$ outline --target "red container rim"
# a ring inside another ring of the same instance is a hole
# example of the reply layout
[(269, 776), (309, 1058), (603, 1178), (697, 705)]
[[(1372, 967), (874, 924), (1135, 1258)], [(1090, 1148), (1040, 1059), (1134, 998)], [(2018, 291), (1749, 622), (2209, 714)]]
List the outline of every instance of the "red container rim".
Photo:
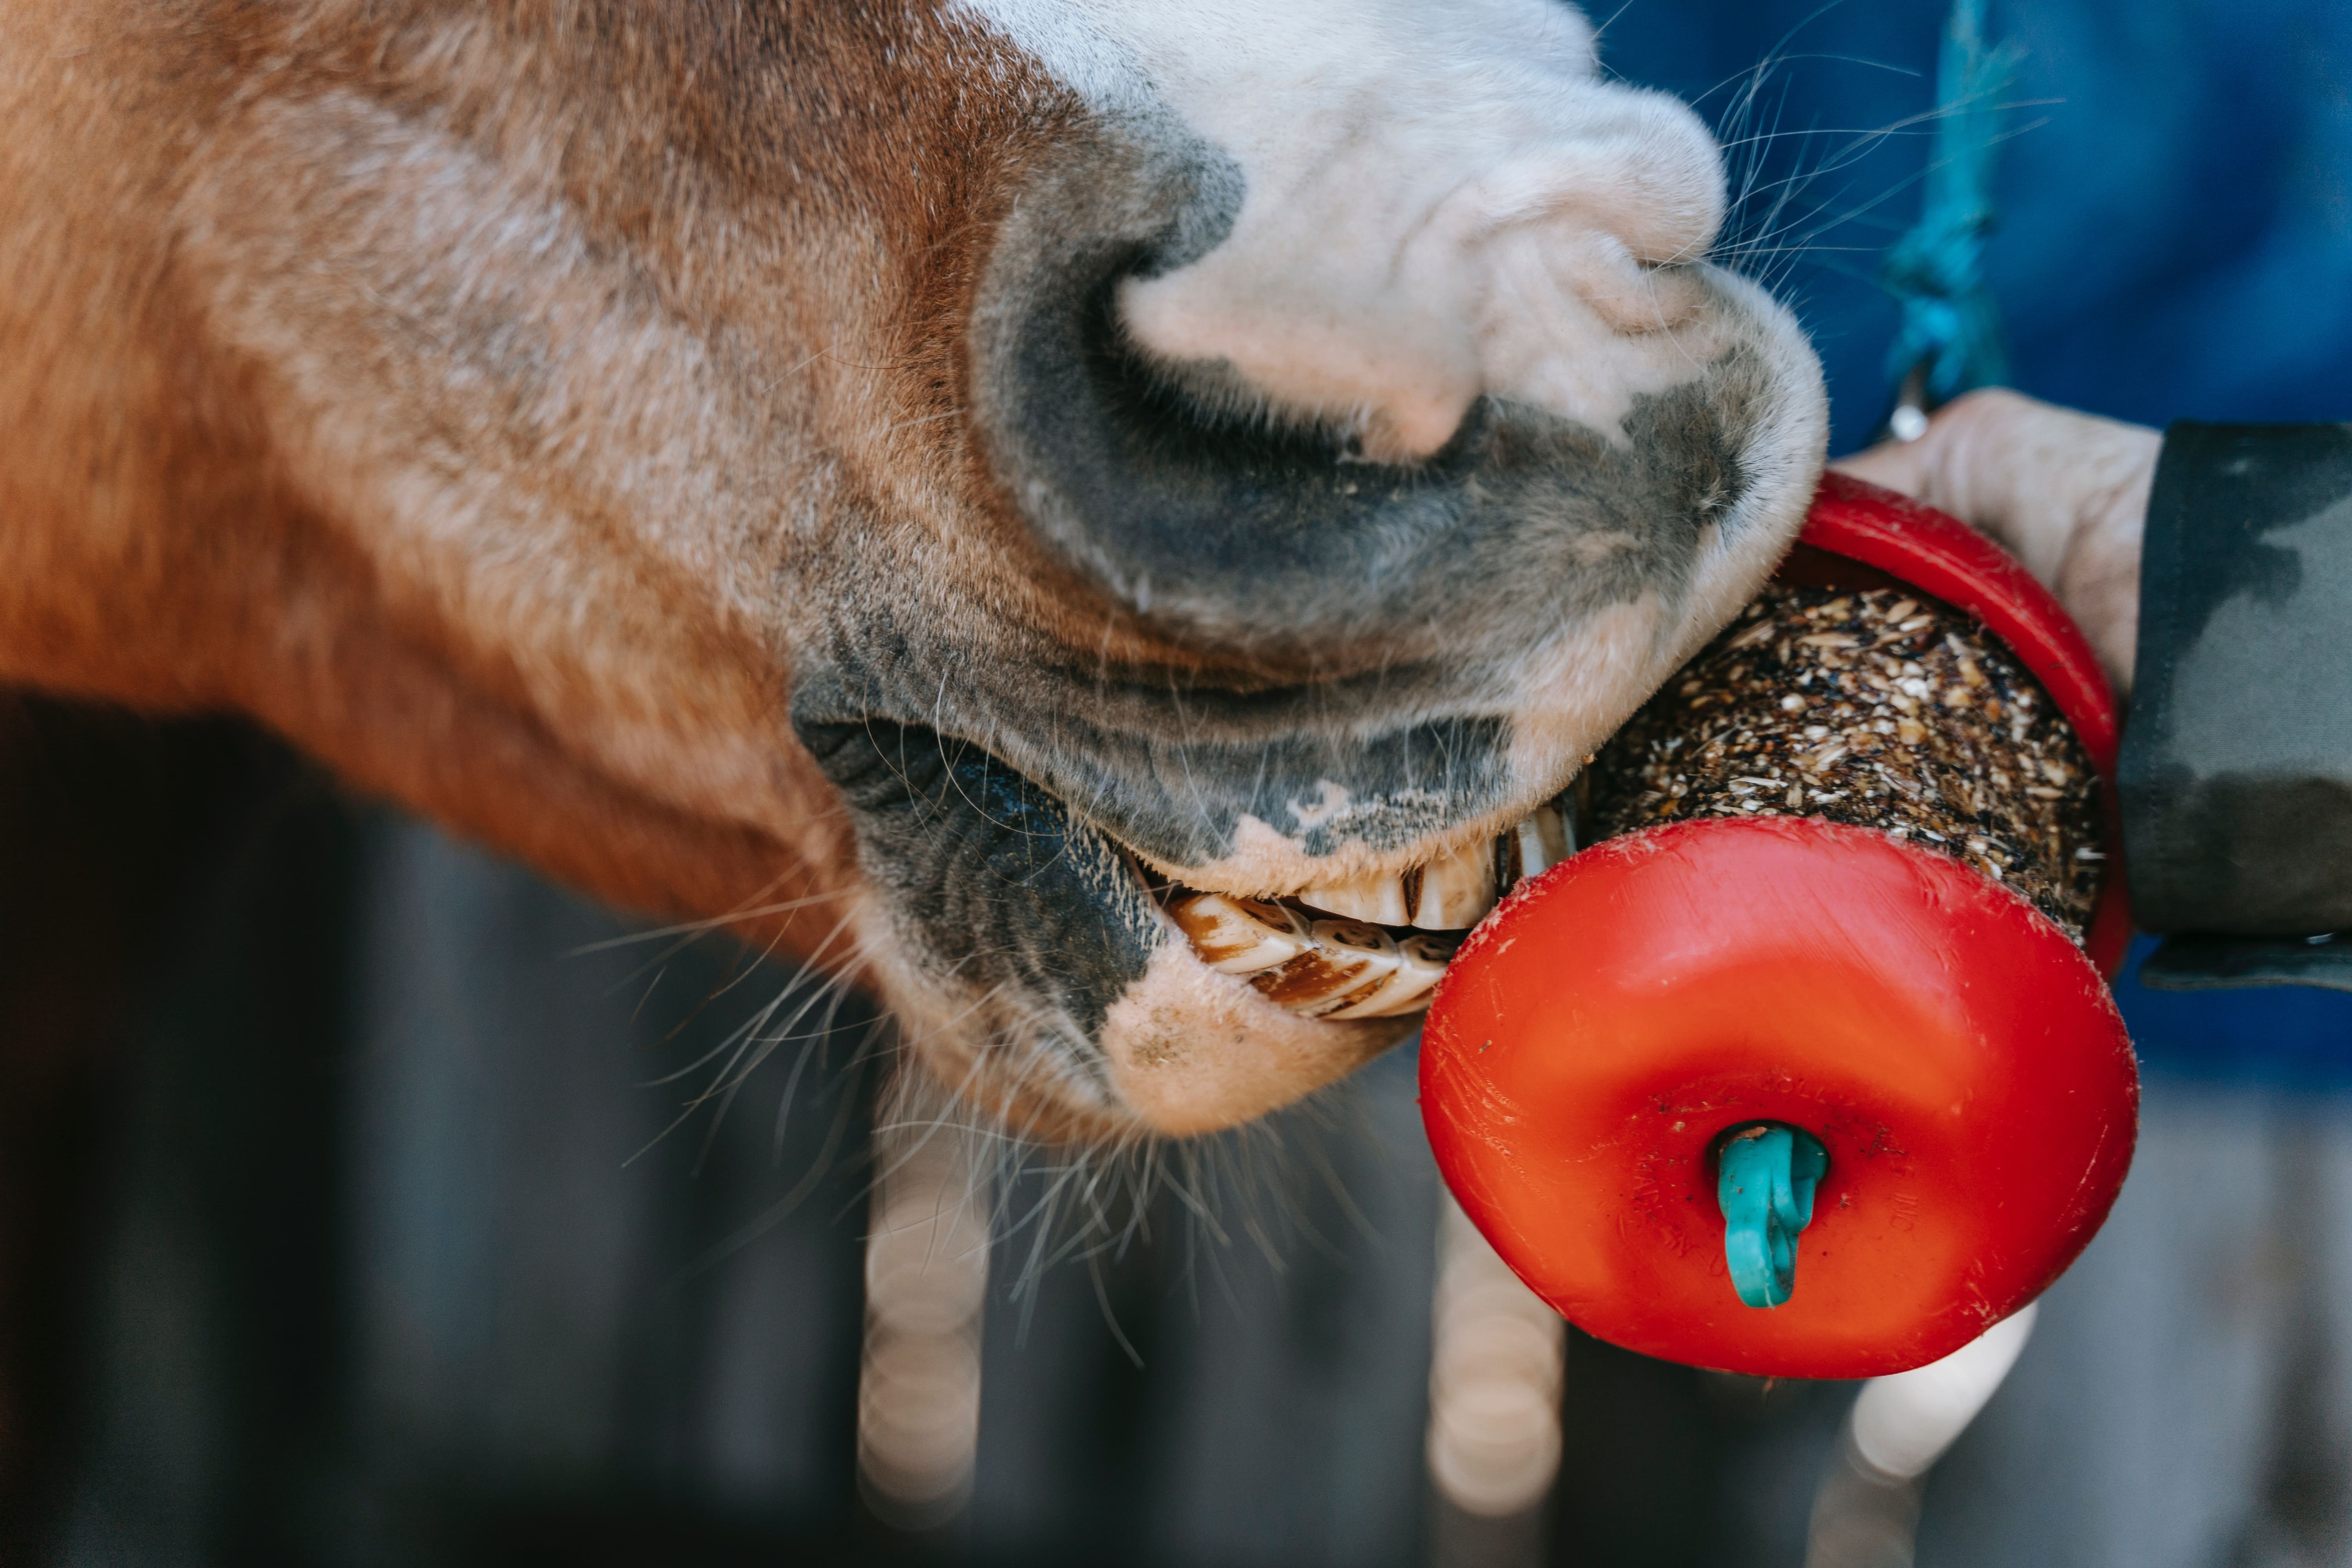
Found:
[(2115, 773), (2120, 741), (2120, 708), (2087, 638), (2051, 592), (2000, 547), (1952, 516), (1895, 491), (1833, 471), (1824, 475), (1799, 542), (1870, 566), (1980, 619), (2038, 679), (2071, 724), (2100, 775), (2110, 862), (2084, 940), (2085, 952), (2110, 982), (2121, 967), (2132, 931), (2123, 861)]

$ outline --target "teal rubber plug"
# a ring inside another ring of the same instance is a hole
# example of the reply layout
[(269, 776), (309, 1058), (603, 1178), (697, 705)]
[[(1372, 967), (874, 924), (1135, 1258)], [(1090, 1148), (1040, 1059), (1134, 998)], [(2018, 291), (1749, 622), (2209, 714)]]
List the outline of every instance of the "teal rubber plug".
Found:
[(1732, 1283), (1741, 1301), (1751, 1308), (1773, 1308), (1789, 1300), (1793, 1292), (1797, 1237), (1811, 1219), (1816, 1186), (1829, 1166), (1826, 1151), (1818, 1140), (1801, 1130), (1777, 1123), (1761, 1123), (1735, 1131), (1721, 1148), (1717, 1201), (1726, 1220), (1726, 1255)]

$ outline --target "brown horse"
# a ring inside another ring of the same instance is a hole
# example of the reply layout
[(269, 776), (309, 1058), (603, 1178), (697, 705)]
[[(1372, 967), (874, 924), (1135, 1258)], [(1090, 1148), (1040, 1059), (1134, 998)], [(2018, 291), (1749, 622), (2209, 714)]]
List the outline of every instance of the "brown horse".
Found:
[(1038, 1135), (1120, 1138), (1226, 1126), (1299, 1097), (1400, 1037), (1450, 948), (1512, 876), (1562, 851), (1547, 807), (1598, 742), (1746, 598), (1790, 539), (1823, 456), (1819, 372), (1787, 312), (1708, 258), (1725, 212), (1720, 156), (1685, 108), (1601, 78), (1591, 28), (1553, 1), (979, 0), (897, 7), (398, 0), (5, 0), (0, 38), (0, 685), (154, 710), (242, 711), (376, 790), (623, 905), (735, 924), (877, 989), (936, 1075)]

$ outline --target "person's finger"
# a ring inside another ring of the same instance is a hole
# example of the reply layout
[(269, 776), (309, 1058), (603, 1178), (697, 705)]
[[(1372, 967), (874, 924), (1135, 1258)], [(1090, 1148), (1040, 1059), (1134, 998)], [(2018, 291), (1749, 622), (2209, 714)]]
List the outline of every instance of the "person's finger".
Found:
[(2079, 523), (2108, 508), (2117, 491), (2143, 484), (2152, 472), (2161, 437), (2153, 430), (2048, 405), (2005, 389), (1989, 388), (1970, 393), (1938, 410), (1916, 441), (1880, 446), (1838, 466), (1845, 470), (1896, 489), (1954, 514), (2000, 541), (2054, 587)]
[(2153, 430), (2047, 405), (2004, 389), (1984, 389), (1956, 400), (1937, 413), (1918, 440), (1874, 447), (1833, 467), (1948, 510), (2001, 543), (2057, 594), (2084, 626), (2120, 689), (2128, 687), (2136, 633), (2138, 551), (2146, 505), (2161, 437)]
[[(2051, 500), (2052, 476), (2042, 471), (2048, 463), (2050, 443), (2040, 438), (2043, 425), (2071, 417), (2066, 412), (2002, 389), (1984, 389), (1966, 395), (1936, 412), (1924, 433), (1912, 442), (1886, 442), (1834, 466), (1856, 477), (1887, 486), (1955, 515), (2005, 544), (2047, 582), (2063, 553), (2065, 529), (2062, 521), (2054, 538), (2041, 537), (2044, 530), (2023, 528), (2018, 502), (2021, 494), (2041, 500)], [(2063, 505), (2028, 508), (2038, 514), (2064, 510)]]
[(1890, 440), (1830, 463), (1830, 468), (1920, 500), (1924, 479), (1921, 441), (1904, 442)]

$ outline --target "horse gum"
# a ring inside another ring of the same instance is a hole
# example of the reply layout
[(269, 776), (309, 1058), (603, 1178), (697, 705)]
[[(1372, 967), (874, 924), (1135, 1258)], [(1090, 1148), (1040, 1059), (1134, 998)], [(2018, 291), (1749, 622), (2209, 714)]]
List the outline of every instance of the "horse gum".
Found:
[(1747, 816), (1807, 816), (1875, 829), (1951, 856), (2026, 899), (2081, 942), (2105, 867), (2096, 773), (2074, 732), (2042, 687), (1970, 616), (1896, 590), (1844, 591), (1775, 583), (1650, 700), (1598, 754), (1589, 773), (1589, 822), (1594, 840), (1675, 821)]

